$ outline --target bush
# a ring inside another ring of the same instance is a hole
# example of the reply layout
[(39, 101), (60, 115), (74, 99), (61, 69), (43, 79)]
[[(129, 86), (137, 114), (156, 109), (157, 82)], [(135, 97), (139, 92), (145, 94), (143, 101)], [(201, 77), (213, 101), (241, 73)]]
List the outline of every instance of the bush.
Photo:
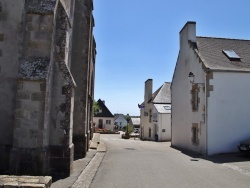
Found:
[(129, 139), (130, 137), (129, 133), (124, 133), (126, 134), (122, 134), (122, 138), (125, 139)]

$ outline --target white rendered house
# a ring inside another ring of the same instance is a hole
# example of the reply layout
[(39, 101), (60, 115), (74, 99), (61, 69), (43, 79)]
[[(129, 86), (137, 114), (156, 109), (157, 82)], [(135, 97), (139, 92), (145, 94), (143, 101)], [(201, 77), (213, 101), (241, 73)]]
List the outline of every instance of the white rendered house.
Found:
[(114, 117), (113, 115), (106, 106), (105, 103), (106, 102), (99, 99), (97, 102), (98, 103), (99, 111), (98, 113), (94, 114), (93, 120), (95, 127), (95, 128), (104, 129), (108, 129), (112, 131), (114, 130)]
[(117, 124), (118, 130), (122, 130), (124, 126), (128, 125), (127, 124), (127, 121), (124, 116), (123, 114), (114, 114), (114, 121), (116, 126)]
[(136, 130), (140, 132), (140, 117), (134, 116), (136, 117), (131, 117), (130, 124), (134, 129), (135, 132)]
[(153, 125), (156, 126), (156, 133), (158, 136), (158, 140), (161, 141), (170, 141), (171, 139), (171, 104), (154, 104), (153, 106), (153, 110), (152, 117)]
[[(145, 88), (144, 101), (140, 107), (140, 133), (141, 139), (160, 141), (167, 141), (171, 140), (171, 94), (170, 87), (171, 83), (167, 82), (166, 82), (157, 90), (153, 93), (152, 92), (152, 79), (148, 79), (145, 83)], [(164, 109), (169, 109), (167, 110), (162, 110)]]
[(196, 37), (196, 22), (187, 22), (180, 32), (180, 49), (172, 81), (171, 91), (172, 97), (172, 146), (182, 148), (209, 155), (221, 153), (234, 152), (238, 151), (237, 146), (240, 141), (250, 137), (250, 114), (249, 110), (250, 102), (250, 86), (249, 82), (250, 78), (250, 40), (244, 40), (207, 37)]

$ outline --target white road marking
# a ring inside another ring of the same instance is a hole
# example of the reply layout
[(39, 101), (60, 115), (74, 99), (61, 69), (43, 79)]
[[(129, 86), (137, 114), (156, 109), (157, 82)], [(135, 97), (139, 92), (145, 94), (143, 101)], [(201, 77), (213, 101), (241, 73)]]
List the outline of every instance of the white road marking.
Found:
[(249, 177), (250, 177), (250, 172), (246, 170), (244, 170), (236, 166), (224, 163), (220, 165), (223, 166), (233, 170)]

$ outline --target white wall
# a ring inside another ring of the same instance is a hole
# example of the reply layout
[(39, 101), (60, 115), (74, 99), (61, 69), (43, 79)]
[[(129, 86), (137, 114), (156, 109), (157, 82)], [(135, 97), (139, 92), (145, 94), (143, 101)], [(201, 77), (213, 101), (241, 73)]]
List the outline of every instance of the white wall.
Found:
[[(110, 129), (112, 132), (114, 129), (114, 118), (112, 117), (93, 117), (93, 122), (95, 123), (95, 127), (98, 128), (99, 119), (103, 119), (103, 128)], [(111, 124), (106, 124), (106, 120), (111, 120)]]
[[(154, 133), (155, 135), (154, 130), (153, 123), (151, 122), (149, 122), (149, 115), (150, 115), (149, 113), (150, 109), (153, 109), (153, 104), (151, 103), (147, 103), (145, 106), (146, 107), (141, 109), (140, 119), (141, 117), (140, 122), (141, 129), (140, 131), (142, 132), (140, 132), (142, 139), (150, 140), (154, 140)], [(149, 128), (151, 128), (151, 137), (149, 137)], [(148, 114), (148, 116), (144, 116), (144, 112), (147, 112)], [(153, 111), (152, 112), (153, 114)]]
[[(153, 135), (153, 140), (156, 133), (159, 136), (158, 137), (158, 141), (170, 141), (171, 139), (171, 114), (167, 113), (159, 113), (156, 108), (157, 107), (153, 106), (153, 114), (156, 114), (156, 122), (153, 122), (153, 127), (152, 131)], [(155, 126), (156, 124), (157, 128), (156, 132), (155, 131)], [(165, 132), (161, 131), (164, 129), (165, 129)]]
[[(159, 141), (170, 141), (171, 139), (171, 114), (159, 114), (158, 116), (158, 120), (159, 124), (158, 122), (159, 128), (158, 133), (159, 137)], [(165, 129), (165, 132), (164, 132), (161, 130)]]
[[(176, 147), (183, 148), (194, 151), (202, 153), (206, 153), (206, 128), (203, 122), (205, 111), (205, 93), (201, 87), (199, 94), (200, 101), (199, 106), (197, 113), (192, 111), (191, 95), (192, 85), (189, 80), (188, 77), (189, 72), (193, 72), (195, 76), (195, 83), (205, 83), (205, 74), (202, 68), (202, 64), (196, 54), (192, 47), (188, 44), (189, 36), (188, 32), (195, 32), (195, 29), (184, 28), (180, 36), (180, 52), (178, 57), (172, 82), (171, 94), (172, 98), (172, 135), (171, 144)], [(192, 144), (192, 123), (199, 123), (199, 130), (198, 137), (200, 141), (198, 145)], [(203, 85), (199, 85), (200, 87)]]
[(237, 146), (240, 141), (250, 137), (250, 109), (249, 111), (250, 103), (250, 86), (249, 82), (250, 78), (250, 74), (248, 73), (219, 72), (214, 72), (213, 77), (209, 82), (210, 85), (213, 85), (213, 90), (208, 98), (208, 118), (207, 122), (208, 126), (208, 154), (222, 153), (229, 152), (234, 152), (238, 151)]
[[(117, 122), (118, 127), (120, 127), (121, 126), (122, 128), (127, 125), (127, 121), (122, 114), (119, 114), (118, 118), (114, 121)], [(121, 121), (121, 125), (120, 124)]]

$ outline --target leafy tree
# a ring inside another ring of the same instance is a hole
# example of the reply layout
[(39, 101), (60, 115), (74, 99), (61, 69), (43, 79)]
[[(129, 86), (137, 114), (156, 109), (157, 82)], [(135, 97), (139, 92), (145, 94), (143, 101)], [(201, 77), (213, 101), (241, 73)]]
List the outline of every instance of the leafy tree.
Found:
[(97, 101), (94, 101), (93, 107), (94, 109), (94, 114), (96, 115), (99, 111), (100, 109)]

